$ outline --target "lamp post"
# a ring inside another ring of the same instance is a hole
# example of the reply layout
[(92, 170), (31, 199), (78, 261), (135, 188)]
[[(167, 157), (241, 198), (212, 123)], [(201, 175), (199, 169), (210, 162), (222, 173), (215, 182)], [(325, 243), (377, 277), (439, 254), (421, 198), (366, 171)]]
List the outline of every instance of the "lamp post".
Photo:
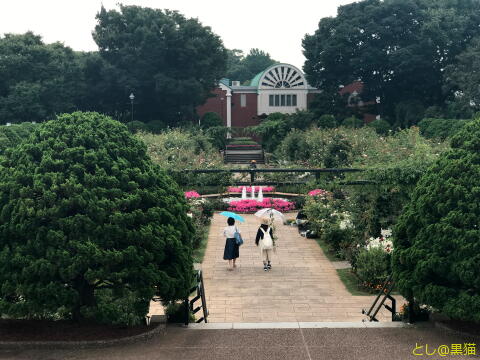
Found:
[(135, 97), (133, 93), (133, 91), (129, 96), (129, 98), (131, 102), (131, 121), (133, 122), (134, 117), (133, 116), (133, 106)]

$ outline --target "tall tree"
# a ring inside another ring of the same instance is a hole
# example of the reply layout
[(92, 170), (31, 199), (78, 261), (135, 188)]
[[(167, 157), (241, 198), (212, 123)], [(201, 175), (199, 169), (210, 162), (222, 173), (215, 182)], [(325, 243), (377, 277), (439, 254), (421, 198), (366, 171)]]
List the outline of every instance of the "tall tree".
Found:
[[(379, 95), (384, 114), (396, 119), (399, 125), (407, 126), (421, 118), (422, 108), (445, 103), (445, 95), (442, 91), (444, 68), (455, 61), (455, 56), (461, 52), (472, 37), (480, 33), (480, 2), (476, 0), (367, 0), (339, 7), (337, 16), (333, 18), (325, 18), (321, 20), (315, 34), (306, 36), (303, 41), (304, 53), (307, 59), (304, 67), (309, 83), (322, 89), (335, 89), (358, 79), (366, 84), (366, 97), (374, 98)], [(413, 104), (420, 111), (416, 111), (418, 118), (413, 118), (400, 109)]]
[(459, 110), (459, 115), (466, 117), (470, 117), (475, 112), (480, 111), (480, 37), (476, 37), (471, 43), (464, 52), (458, 55), (456, 63), (447, 67), (445, 73), (445, 89), (452, 99), (452, 105)]
[(93, 34), (94, 39), (99, 46), (100, 54), (106, 61), (119, 70), (118, 80), (125, 100), (131, 91), (135, 94), (137, 119), (145, 121), (154, 120), (161, 120), (174, 124), (189, 117), (193, 112), (195, 107), (203, 102), (211, 90), (225, 72), (227, 57), (227, 53), (220, 38), (212, 32), (209, 27), (205, 27), (196, 19), (188, 19), (174, 11), (120, 5), (120, 10), (106, 10), (103, 6), (97, 15), (98, 23)]
[(40, 36), (29, 32), (20, 35), (8, 34), (0, 38), (0, 124), (13, 123), (29, 121), (42, 121), (58, 113), (70, 111), (76, 108), (75, 101), (79, 96), (78, 82), (81, 78), (81, 72), (76, 52), (60, 43), (44, 44)]
[(242, 51), (237, 49), (229, 50), (229, 65), (226, 77), (232, 80), (237, 80), (244, 83), (252, 79), (255, 75), (264, 70), (268, 67), (278, 62), (272, 59), (268, 53), (253, 47), (245, 58)]

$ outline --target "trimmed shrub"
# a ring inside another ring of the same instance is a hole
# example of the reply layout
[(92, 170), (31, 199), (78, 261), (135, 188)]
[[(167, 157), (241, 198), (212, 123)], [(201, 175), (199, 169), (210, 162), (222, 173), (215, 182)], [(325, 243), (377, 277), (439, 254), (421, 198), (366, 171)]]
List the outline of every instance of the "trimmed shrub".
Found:
[(401, 293), (408, 298), (414, 298), (421, 303), (431, 306), (456, 319), (480, 321), (480, 234), (479, 224), (480, 212), (479, 200), (480, 196), (480, 118), (466, 125), (452, 139), (452, 150), (441, 155), (439, 159), (425, 174), (418, 183), (409, 203), (400, 217), (394, 232), (394, 248), (393, 267), (396, 280)]
[(208, 112), (203, 115), (203, 116), (200, 123), (202, 128), (206, 128), (205, 129), (213, 127), (220, 127), (224, 125), (222, 119), (217, 113), (213, 112)]
[(464, 125), (471, 120), (448, 119), (444, 119), (426, 118), (419, 122), (418, 126), (422, 135), (428, 138), (437, 139), (443, 140), (453, 135), (461, 129)]
[(147, 123), (146, 122), (147, 130), (155, 134), (160, 134), (163, 130), (167, 128), (167, 125), (163, 122), (160, 120), (153, 120)]
[(317, 121), (317, 123), (318, 127), (323, 128), (333, 128), (337, 126), (337, 123), (335, 117), (332, 115), (325, 114), (325, 115), (320, 116), (320, 117)]
[(133, 121), (126, 123), (126, 125), (128, 129), (131, 133), (135, 133), (141, 131), (148, 131), (149, 129), (149, 127), (144, 123), (140, 121)]
[(385, 120), (381, 119), (377, 119), (367, 124), (367, 126), (373, 128), (377, 133), (378, 134), (382, 135), (386, 135), (391, 131), (391, 127), (390, 123)]
[(351, 117), (345, 118), (342, 122), (342, 124), (341, 125), (345, 127), (356, 128), (360, 128), (364, 126), (365, 125), (364, 121), (353, 116)]
[(108, 323), (133, 325), (142, 322), (148, 311), (151, 298), (156, 295), (167, 301), (183, 298), (188, 295), (193, 273), (191, 256), (192, 224), (186, 215), (187, 207), (183, 194), (172, 180), (149, 159), (145, 145), (133, 137), (124, 125), (101, 114), (76, 112), (39, 125), (27, 142), (8, 150), (2, 165), (0, 190), (0, 314), (24, 318), (71, 318), (76, 320), (87, 319)]

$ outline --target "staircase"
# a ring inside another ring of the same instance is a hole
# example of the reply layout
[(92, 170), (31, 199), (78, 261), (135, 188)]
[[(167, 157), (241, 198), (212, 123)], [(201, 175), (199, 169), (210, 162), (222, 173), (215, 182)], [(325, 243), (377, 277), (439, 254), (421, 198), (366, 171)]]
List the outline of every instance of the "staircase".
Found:
[(264, 153), (261, 145), (227, 145), (224, 156), (225, 163), (240, 164), (249, 164), (253, 160), (255, 160), (257, 164), (265, 164)]

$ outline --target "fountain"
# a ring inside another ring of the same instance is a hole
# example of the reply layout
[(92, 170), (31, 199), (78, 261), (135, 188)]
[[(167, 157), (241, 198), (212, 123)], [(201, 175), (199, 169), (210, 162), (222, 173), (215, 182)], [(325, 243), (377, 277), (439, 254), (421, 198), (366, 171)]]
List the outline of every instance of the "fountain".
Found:
[(247, 199), (246, 188), (247, 187), (243, 187), (242, 190), (242, 197), (241, 195), (242, 200), (245, 199)]
[(262, 187), (261, 185), (258, 192), (258, 196), (257, 200), (260, 202), (264, 201), (263, 200), (263, 192)]

